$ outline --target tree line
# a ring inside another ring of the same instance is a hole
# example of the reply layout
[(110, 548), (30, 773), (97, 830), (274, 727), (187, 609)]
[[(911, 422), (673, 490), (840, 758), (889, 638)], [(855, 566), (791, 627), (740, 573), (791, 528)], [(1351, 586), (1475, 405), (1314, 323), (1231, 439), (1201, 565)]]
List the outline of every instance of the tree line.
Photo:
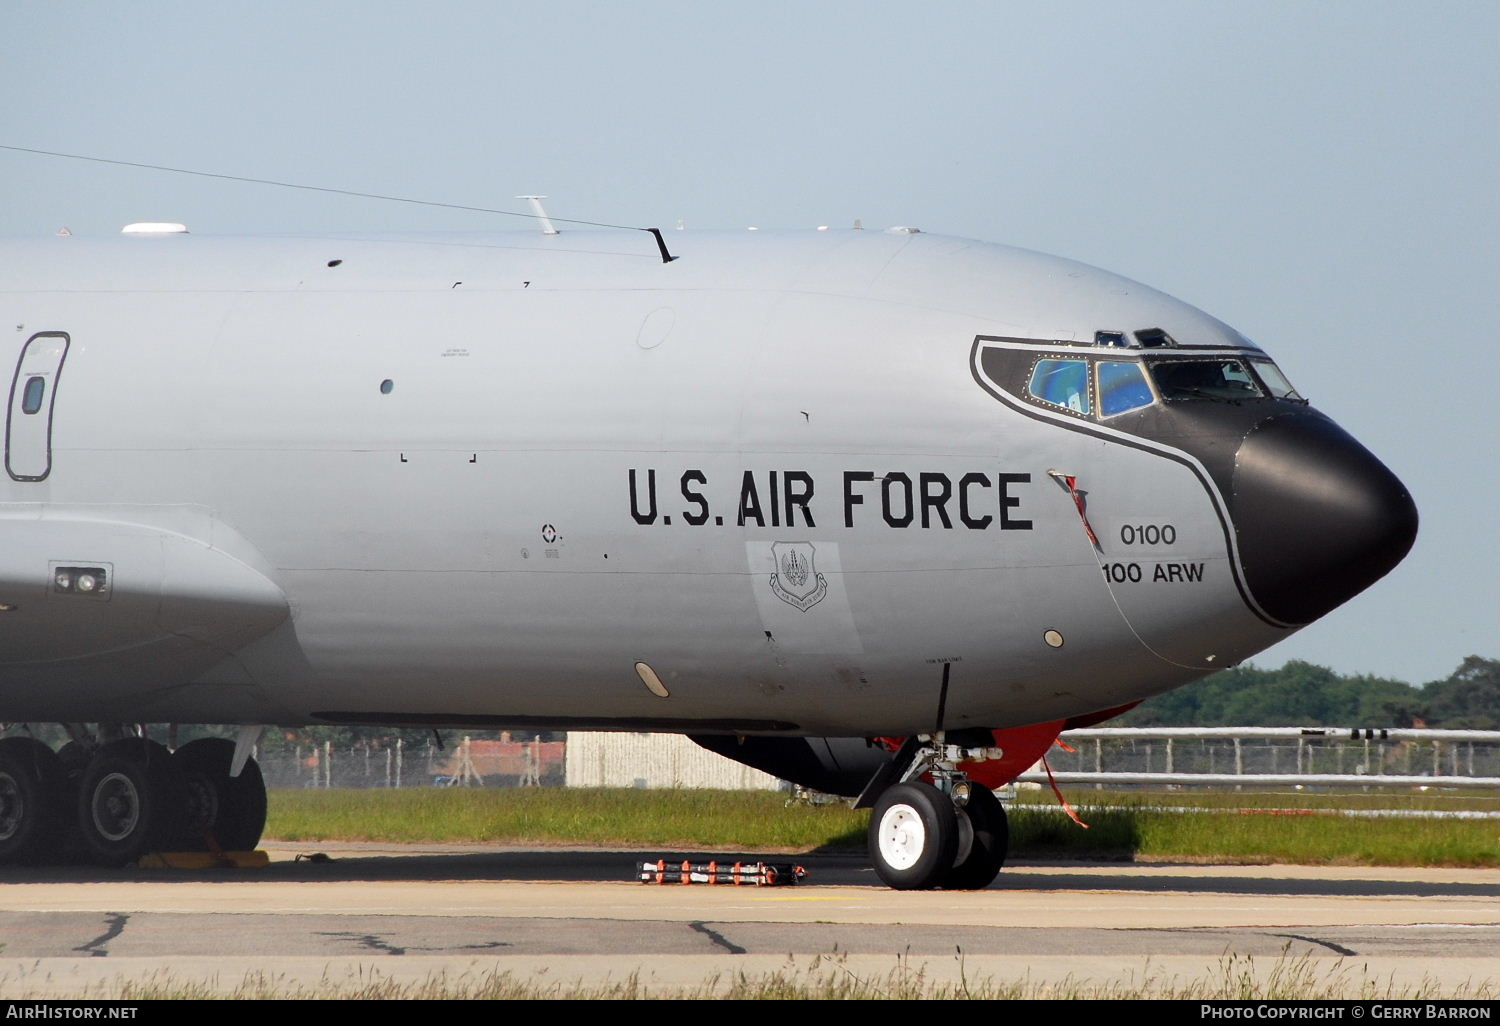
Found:
[(1446, 678), (1417, 687), (1399, 680), (1365, 675), (1341, 675), (1326, 667), (1294, 660), (1275, 670), (1246, 665), (1222, 671), (1194, 683), (1150, 699), (1105, 725), (1114, 726), (1323, 726), (1393, 728), (1500, 729), (1500, 660), (1470, 655)]

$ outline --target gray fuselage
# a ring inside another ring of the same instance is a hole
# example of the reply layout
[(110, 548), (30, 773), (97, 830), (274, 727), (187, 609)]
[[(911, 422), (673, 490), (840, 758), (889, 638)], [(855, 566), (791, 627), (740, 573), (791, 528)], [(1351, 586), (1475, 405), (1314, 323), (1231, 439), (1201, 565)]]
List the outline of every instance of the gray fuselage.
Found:
[[(14, 326), (6, 473), (0, 482), (0, 719), (535, 726), (856, 736), (930, 730), (947, 666), (947, 726), (1008, 727), (1112, 708), (1185, 683), (1259, 652), (1384, 574), (1410, 546), (1416, 513), (1396, 478), (1322, 416), (1246, 372), (1256, 395), (1166, 394), (1160, 362), (1269, 363), (1259, 348), (1208, 315), (1149, 288), (1081, 264), (1008, 248), (914, 233), (668, 233), (676, 260), (662, 264), (648, 237), (625, 232), (436, 237), (219, 239), (183, 234), (0, 244), (0, 300)], [(1106, 415), (1103, 376), (1140, 364), (1144, 405)], [(1052, 370), (1086, 383), (1060, 402), (1042, 382)], [(85, 595), (57, 578), (100, 570), (106, 586)]]

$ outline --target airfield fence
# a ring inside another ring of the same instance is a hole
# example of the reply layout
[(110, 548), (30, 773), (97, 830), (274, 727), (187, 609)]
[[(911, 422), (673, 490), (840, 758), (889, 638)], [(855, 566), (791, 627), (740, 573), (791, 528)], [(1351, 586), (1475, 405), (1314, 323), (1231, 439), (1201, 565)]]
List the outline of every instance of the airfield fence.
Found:
[(367, 739), (352, 745), (314, 744), (293, 745), (256, 754), (268, 788), (399, 788), (449, 786), (562, 786), (565, 742), (541, 740), (537, 735), (529, 739), (476, 740), (466, 736), (439, 746), (435, 739), (412, 745), (399, 737)]
[[(1054, 745), (1046, 759), (1058, 783), (1103, 787), (1144, 786), (1456, 787), (1500, 788), (1500, 731), (1386, 730), (1311, 728), (1096, 728), (1065, 733), (1061, 739), (1072, 751)], [(308, 744), (257, 754), (268, 786), (358, 788), (458, 786), (581, 786), (775, 788), (776, 780), (706, 751), (677, 735), (598, 734), (574, 732), (566, 742), (504, 736), (498, 741), (450, 737), (442, 749), (432, 739), (414, 745), (397, 737), (369, 739), (354, 745)], [(1024, 782), (1047, 782), (1047, 773), (1039, 766), (1019, 778)]]
[(707, 788), (729, 790), (790, 790), (790, 784), (700, 747), (683, 735), (662, 734), (570, 732), (564, 741), (502, 737), (501, 741), (461, 737), (440, 748), (434, 738), (414, 745), (398, 737), (369, 739), (353, 745), (336, 745), (331, 742), (287, 746), (256, 754), (268, 787), (276, 788), (399, 788), (445, 786), (556, 786), (654, 788)]
[[(1060, 740), (1069, 747), (1053, 746), (1046, 759), (1057, 783), (1105, 786), (1282, 786), (1368, 788), (1385, 787), (1465, 787), (1500, 788), (1500, 731), (1360, 728), (1098, 728), (1064, 732)], [(1039, 767), (1021, 776), (1023, 782), (1047, 782), (1047, 773)]]

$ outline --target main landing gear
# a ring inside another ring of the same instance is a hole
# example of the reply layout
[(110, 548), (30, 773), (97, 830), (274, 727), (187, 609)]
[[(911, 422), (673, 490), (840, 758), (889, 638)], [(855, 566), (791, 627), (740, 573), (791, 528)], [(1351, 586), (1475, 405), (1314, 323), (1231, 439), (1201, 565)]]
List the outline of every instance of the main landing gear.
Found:
[(219, 738), (197, 739), (172, 752), (158, 743), (114, 731), (116, 738), (99, 744), (77, 725), (68, 725), (74, 740), (57, 753), (31, 736), (0, 739), (0, 864), (47, 864), (81, 861), (110, 866), (126, 865), (153, 851), (248, 851), (258, 844), (266, 816), (266, 790), (257, 764), (248, 755), (255, 733), (241, 738), (246, 755), (237, 775), (233, 773), (237, 743)]
[(62, 762), (51, 748), (29, 737), (0, 738), (0, 864), (32, 864), (52, 849), (61, 824), (59, 813), (64, 804)]
[[(919, 737), (917, 745), (898, 754), (892, 767), (900, 779), (881, 790), (873, 805), (868, 835), (869, 852), (875, 871), (882, 881), (894, 889), (981, 889), (993, 881), (1003, 863), (1008, 843), (1007, 819), (1003, 808), (990, 789), (971, 781), (955, 767), (958, 762), (975, 754), (944, 743), (940, 734), (934, 738)], [(917, 779), (926, 774), (934, 783)]]

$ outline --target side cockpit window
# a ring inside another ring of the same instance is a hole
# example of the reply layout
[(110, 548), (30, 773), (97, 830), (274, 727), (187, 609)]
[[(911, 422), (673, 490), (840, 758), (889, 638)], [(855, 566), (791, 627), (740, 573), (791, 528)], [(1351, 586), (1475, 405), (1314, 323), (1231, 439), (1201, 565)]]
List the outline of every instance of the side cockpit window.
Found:
[(1034, 366), (1028, 385), (1028, 393), (1038, 400), (1085, 416), (1090, 414), (1091, 408), (1088, 378), (1088, 362), (1080, 359), (1040, 359)]
[(1256, 373), (1274, 398), (1281, 399), (1302, 400), (1303, 398), (1274, 363), (1265, 359), (1252, 359), (1251, 363)]
[(1124, 362), (1100, 361), (1097, 365), (1099, 403), (1101, 415), (1107, 417), (1146, 406), (1154, 402), (1154, 396), (1138, 363)]
[(1263, 398), (1264, 394), (1243, 363), (1237, 358), (1162, 362), (1154, 363), (1150, 368), (1162, 398), (1171, 401), (1200, 399), (1221, 400), (1237, 400)]

